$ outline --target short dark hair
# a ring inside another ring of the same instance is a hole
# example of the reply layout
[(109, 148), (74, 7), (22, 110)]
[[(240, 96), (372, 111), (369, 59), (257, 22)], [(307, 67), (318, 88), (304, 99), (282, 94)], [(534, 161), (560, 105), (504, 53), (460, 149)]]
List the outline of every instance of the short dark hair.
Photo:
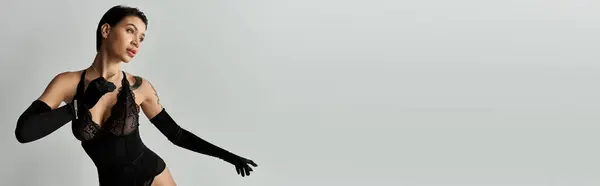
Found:
[(114, 26), (126, 17), (131, 16), (136, 16), (141, 19), (144, 23), (147, 28), (148, 22), (148, 20), (144, 13), (137, 8), (123, 5), (116, 5), (111, 8), (104, 14), (100, 20), (97, 28), (96, 39), (96, 49), (98, 52), (102, 44), (102, 37), (101, 28), (103, 24), (109, 24), (110, 26)]

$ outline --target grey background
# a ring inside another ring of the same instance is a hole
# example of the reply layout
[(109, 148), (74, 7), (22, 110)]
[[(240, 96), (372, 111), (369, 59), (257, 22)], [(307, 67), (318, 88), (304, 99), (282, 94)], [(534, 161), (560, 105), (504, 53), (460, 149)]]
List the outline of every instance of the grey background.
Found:
[(4, 110), (1, 114), (1, 185), (97, 185), (95, 168), (70, 132), (70, 124), (40, 141), (21, 146), (15, 139), (13, 132), (17, 118), (32, 101), (39, 96), (52, 77), (59, 72), (86, 68), (92, 62), (95, 52), (95, 29), (102, 14), (113, 5), (124, 4), (139, 7), (148, 15), (150, 22), (145, 43), (138, 56), (129, 64), (123, 65), (124, 70), (148, 78), (158, 90), (162, 103), (182, 126), (204, 138), (238, 154), (255, 160), (259, 166), (251, 177), (244, 178), (237, 176), (234, 169), (225, 162), (185, 150), (171, 144), (143, 116), (141, 129), (143, 140), (166, 161), (179, 185), (241, 185), (274, 186), (324, 185), (483, 186), (583, 186), (600, 184), (600, 166), (598, 144), (599, 80), (600, 1), (505, 0), (501, 1), (459, 0), (424, 0), (418, 1), (380, 0), (358, 1), (309, 0), (297, 1), (284, 0), (156, 1), (84, 1), (78, 0), (24, 1), (3, 1), (0, 7), (0, 77)]

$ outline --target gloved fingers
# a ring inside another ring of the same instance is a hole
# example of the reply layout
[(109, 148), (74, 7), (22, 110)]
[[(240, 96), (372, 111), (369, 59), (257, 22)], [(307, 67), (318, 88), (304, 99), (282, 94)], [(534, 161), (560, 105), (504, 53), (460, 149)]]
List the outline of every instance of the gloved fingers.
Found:
[(253, 171), (255, 170), (251, 170), (253, 169), (249, 167), (251, 166), (246, 166), (246, 175), (250, 176), (250, 173)]
[(248, 163), (253, 166), (256, 167), (258, 166), (256, 163), (251, 160), (250, 159)]
[(240, 175), (241, 173), (240, 168), (237, 166), (235, 166), (237, 174)]
[(108, 82), (111, 83), (107, 85), (107, 91), (109, 92), (113, 92), (116, 88), (116, 86), (112, 83)]
[(104, 77), (101, 76), (97, 78), (90, 82), (90, 84), (94, 84), (98, 91), (99, 89), (101, 93), (105, 91), (108, 92), (111, 92), (115, 90), (116, 89), (116, 85), (111, 82), (107, 81)]
[(244, 169), (247, 176), (251, 175), (250, 174), (251, 169), (250, 168), (249, 166), (245, 166), (245, 169)]
[(108, 92), (111, 92), (115, 90), (116, 89), (116, 85), (115, 85), (111, 82), (105, 81), (102, 86), (103, 86), (103, 89), (101, 90), (104, 90)]

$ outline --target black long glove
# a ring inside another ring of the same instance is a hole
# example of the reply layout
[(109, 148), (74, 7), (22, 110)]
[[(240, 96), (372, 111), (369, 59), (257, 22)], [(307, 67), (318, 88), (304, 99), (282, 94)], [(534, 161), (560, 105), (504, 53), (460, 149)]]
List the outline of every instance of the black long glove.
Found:
[(208, 142), (188, 131), (180, 127), (169, 115), (164, 108), (163, 108), (159, 114), (149, 120), (159, 129), (159, 131), (164, 135), (174, 144), (178, 146), (192, 151), (221, 159), (234, 165), (238, 174), (242, 176), (249, 176), (252, 169), (249, 165), (256, 167), (259, 166), (251, 160), (241, 157)]
[(36, 99), (22, 114), (18, 119), (15, 131), (16, 139), (21, 143), (28, 143), (44, 137), (55, 131), (73, 119), (74, 114), (72, 105), (68, 104), (53, 110), (44, 102)]
[[(15, 138), (21, 143), (28, 143), (42, 138), (50, 134), (74, 119), (75, 113), (75, 109), (79, 107), (72, 103), (70, 103), (56, 109), (52, 110), (51, 107), (41, 100), (35, 100), (21, 115), (18, 120), (15, 130)], [(93, 107), (102, 96), (108, 92), (114, 91), (115, 85), (105, 80), (104, 78), (100, 77), (90, 82), (88, 88), (85, 92), (83, 99), (83, 104), (88, 109)]]

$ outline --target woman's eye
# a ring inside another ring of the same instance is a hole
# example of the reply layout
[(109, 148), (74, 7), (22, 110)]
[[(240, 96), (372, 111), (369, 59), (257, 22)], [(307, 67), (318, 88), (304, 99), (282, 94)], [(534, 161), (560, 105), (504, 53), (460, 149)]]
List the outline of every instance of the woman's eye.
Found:
[(132, 33), (133, 33), (133, 30), (131, 29), (127, 29), (127, 32)]

